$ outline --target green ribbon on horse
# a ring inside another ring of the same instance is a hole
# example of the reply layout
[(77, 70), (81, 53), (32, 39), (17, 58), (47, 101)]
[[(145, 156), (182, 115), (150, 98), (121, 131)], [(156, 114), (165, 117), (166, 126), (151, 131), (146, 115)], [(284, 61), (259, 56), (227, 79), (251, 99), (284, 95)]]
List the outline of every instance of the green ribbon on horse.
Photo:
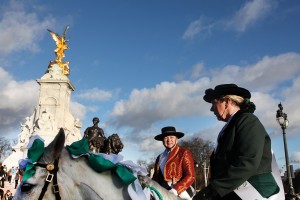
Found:
[(115, 164), (109, 160), (104, 158), (98, 154), (94, 154), (89, 152), (88, 140), (86, 138), (83, 138), (83, 139), (72, 143), (71, 145), (66, 147), (69, 152), (70, 153), (75, 156), (78, 157), (82, 155), (89, 155), (88, 157), (89, 165), (96, 171), (101, 173), (102, 172), (110, 170), (115, 170), (116, 173), (123, 182), (128, 185), (135, 181), (136, 177), (129, 171), (127, 167), (124, 166), (119, 164)]
[[(89, 165), (96, 171), (100, 173), (109, 170), (115, 170), (116, 173), (124, 183), (128, 185), (135, 181), (136, 177), (132, 174), (130, 170), (124, 166), (119, 164), (115, 164), (109, 160), (106, 159), (99, 155), (95, 154), (89, 152), (88, 140), (84, 137), (83, 139), (66, 146), (67, 150), (73, 155), (77, 157), (84, 155), (88, 155)], [(35, 174), (36, 170), (34, 165), (40, 158), (44, 153), (45, 149), (44, 142), (39, 139), (35, 139), (32, 144), (32, 145), (28, 150), (27, 156), (28, 160), (26, 163), (26, 166), (23, 178), (22, 180), (25, 181)]]
[(44, 143), (43, 141), (39, 139), (35, 139), (32, 144), (32, 145), (28, 150), (27, 154), (27, 158), (31, 160), (31, 162), (28, 162), (26, 166), (24, 174), (22, 180), (25, 181), (29, 178), (34, 175), (36, 170), (35, 171), (34, 163), (38, 161), (43, 154), (44, 152)]
[(117, 164), (115, 164), (108, 160), (100, 156), (94, 154), (90, 154), (89, 158), (88, 158), (90, 166), (95, 170), (100, 173), (109, 170), (115, 170), (115, 171), (119, 177), (124, 183), (128, 185), (132, 183), (132, 182), (136, 180), (136, 177), (124, 166)]
[(89, 152), (89, 150), (88, 139), (84, 138), (80, 140), (72, 143), (71, 145), (67, 145), (66, 148), (69, 152), (70, 153), (75, 156), (79, 156), (78, 157), (84, 154), (88, 154)]

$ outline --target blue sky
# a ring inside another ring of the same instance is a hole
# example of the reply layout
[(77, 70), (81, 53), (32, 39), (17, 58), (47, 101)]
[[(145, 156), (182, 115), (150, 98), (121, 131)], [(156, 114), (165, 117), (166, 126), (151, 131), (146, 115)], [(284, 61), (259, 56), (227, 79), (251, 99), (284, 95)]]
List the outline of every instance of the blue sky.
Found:
[(11, 1), (5, 0), (0, 3), (0, 130), (1, 136), (15, 139), (20, 132), (20, 123), (32, 114), (38, 98), (38, 85), (35, 80), (41, 78), (45, 72), (50, 61), (55, 59), (54, 51), (55, 45), (47, 29), (51, 30), (61, 35), (67, 25), (71, 25), (67, 35), (70, 49), (65, 52), (66, 56), (64, 61), (69, 61), (71, 73), (69, 77), (76, 89), (72, 94), (71, 112), (83, 122), (82, 133), (87, 126), (92, 126), (92, 118), (97, 115), (106, 134), (119, 133), (125, 146), (122, 153), (126, 159), (134, 160), (141, 159), (150, 159), (163, 150), (162, 144), (152, 138), (159, 133), (162, 127), (172, 125), (186, 134), (185, 139), (197, 136), (214, 142), (224, 123), (217, 121), (210, 109), (210, 105), (202, 100), (205, 89), (224, 83), (235, 83), (250, 90), (252, 94), (252, 100), (257, 106), (256, 114), (265, 126), (272, 139), (272, 146), (280, 166), (285, 165), (283, 141), (281, 130), (275, 119), (278, 102), (281, 102), (290, 122), (287, 132), (287, 139), (292, 164), (299, 167), (300, 157), (299, 139), (300, 135), (300, 106), (300, 27), (298, 22), (300, 18), (300, 2), (292, 0), (254, 0), (250, 1), (232, 0), (223, 1), (211, 0), (183, 0), (141, 1), (136, 0), (112, 1), (91, 0), (87, 1), (56, 0), (50, 1)]

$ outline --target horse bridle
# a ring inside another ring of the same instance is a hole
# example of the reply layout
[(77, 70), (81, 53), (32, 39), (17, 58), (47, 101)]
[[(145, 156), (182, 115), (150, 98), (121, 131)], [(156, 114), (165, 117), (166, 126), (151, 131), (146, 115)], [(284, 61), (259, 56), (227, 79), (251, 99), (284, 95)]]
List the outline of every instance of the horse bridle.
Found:
[(49, 184), (53, 181), (52, 191), (55, 195), (56, 200), (60, 200), (61, 198), (59, 192), (59, 188), (57, 182), (57, 171), (59, 170), (58, 165), (58, 159), (57, 159), (53, 162), (55, 163), (48, 164), (36, 163), (35, 166), (37, 166), (45, 168), (48, 172), (47, 176), (45, 180), (45, 183), (43, 187), (39, 197), (38, 200), (42, 200), (47, 190)]

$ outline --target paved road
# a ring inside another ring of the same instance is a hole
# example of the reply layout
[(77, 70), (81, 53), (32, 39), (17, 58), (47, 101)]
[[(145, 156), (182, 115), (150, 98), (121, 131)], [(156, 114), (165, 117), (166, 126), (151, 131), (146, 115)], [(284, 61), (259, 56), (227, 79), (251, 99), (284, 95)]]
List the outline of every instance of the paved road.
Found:
[(4, 188), (0, 188), (4, 191), (4, 193), (8, 190), (10, 190), (14, 196), (14, 194), (16, 189), (14, 189), (15, 183), (11, 183), (11, 184), (7, 181), (5, 181)]

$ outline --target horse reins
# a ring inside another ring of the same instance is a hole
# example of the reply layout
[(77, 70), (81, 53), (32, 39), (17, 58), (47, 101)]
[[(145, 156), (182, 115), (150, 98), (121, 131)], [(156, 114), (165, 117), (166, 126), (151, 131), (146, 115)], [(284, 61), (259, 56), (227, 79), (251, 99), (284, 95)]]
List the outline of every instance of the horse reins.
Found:
[(57, 159), (53, 162), (55, 163), (47, 164), (36, 163), (35, 166), (43, 167), (43, 168), (47, 169), (48, 173), (46, 179), (45, 178), (45, 183), (43, 187), (39, 197), (38, 200), (42, 200), (47, 190), (49, 184), (53, 181), (52, 191), (55, 195), (56, 200), (60, 200), (61, 198), (59, 192), (59, 188), (57, 182), (57, 172), (59, 168), (58, 167), (58, 159)]

